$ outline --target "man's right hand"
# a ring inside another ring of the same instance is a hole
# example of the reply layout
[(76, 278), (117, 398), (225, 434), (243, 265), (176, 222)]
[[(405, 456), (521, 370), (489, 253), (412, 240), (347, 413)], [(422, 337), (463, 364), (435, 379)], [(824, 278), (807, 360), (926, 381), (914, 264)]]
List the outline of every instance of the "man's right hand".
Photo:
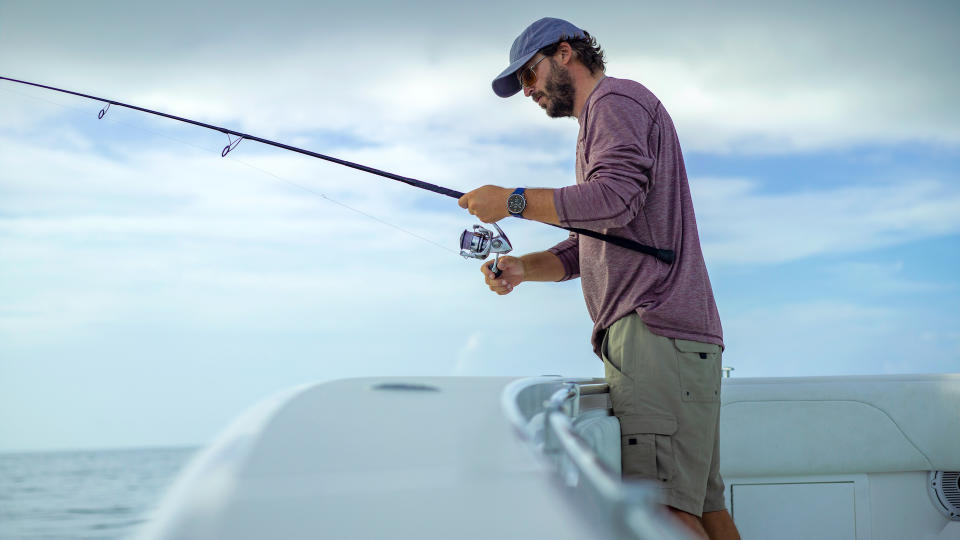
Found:
[(480, 267), (485, 277), (485, 281), (491, 290), (499, 295), (504, 295), (509, 293), (524, 280), (524, 265), (520, 258), (509, 256), (501, 256), (497, 264), (498, 269), (503, 273), (498, 277), (494, 277), (493, 271), (488, 267), (492, 264), (492, 260), (485, 261)]

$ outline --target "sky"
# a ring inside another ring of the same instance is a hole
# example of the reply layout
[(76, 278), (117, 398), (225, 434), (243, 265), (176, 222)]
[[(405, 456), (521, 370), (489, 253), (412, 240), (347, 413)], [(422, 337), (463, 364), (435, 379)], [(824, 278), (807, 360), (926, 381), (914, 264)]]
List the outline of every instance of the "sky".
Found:
[[(489, 83), (507, 65), (510, 43), (527, 24), (543, 16), (564, 17), (597, 37), (607, 54), (607, 75), (638, 80), (657, 94), (675, 121), (685, 157), (704, 253), (725, 333), (724, 363), (736, 378), (960, 372), (960, 76), (956, 61), (960, 7), (956, 2), (789, 2), (551, 3), (549, 7), (511, 3), (246, 2), (76, 3), (0, 1), (0, 75), (79, 91), (220, 125), (463, 191), (484, 185), (558, 187), (574, 183), (575, 119), (551, 119), (524, 97), (497, 98)], [(478, 261), (458, 257), (458, 237), (476, 222), (450, 198), (247, 140), (222, 159), (225, 135), (114, 106), (98, 121), (102, 103), (0, 81), (0, 451), (202, 445), (248, 406), (290, 386), (349, 377), (423, 375), (602, 376), (602, 364), (589, 347), (590, 323), (578, 282), (523, 284), (507, 297), (494, 296), (483, 284)], [(563, 239), (564, 232), (535, 223), (509, 220), (502, 223), (518, 254), (542, 250)]]

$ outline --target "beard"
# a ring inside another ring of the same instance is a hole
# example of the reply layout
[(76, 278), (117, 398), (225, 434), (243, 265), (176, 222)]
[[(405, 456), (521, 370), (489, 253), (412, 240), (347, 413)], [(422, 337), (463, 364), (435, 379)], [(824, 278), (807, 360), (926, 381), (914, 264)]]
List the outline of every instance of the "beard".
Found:
[(575, 92), (573, 85), (572, 79), (567, 69), (557, 64), (553, 58), (547, 59), (551, 64), (551, 71), (545, 83), (545, 90), (544, 94), (549, 99), (546, 108), (546, 114), (550, 117), (554, 118), (569, 117), (573, 116), (573, 111)]

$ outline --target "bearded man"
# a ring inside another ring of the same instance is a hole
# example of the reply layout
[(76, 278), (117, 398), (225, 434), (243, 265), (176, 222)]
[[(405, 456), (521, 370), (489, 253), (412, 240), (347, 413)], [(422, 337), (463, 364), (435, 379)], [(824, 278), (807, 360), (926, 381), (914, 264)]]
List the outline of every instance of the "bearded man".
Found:
[(672, 263), (576, 233), (545, 251), (500, 259), (501, 276), (495, 278), (486, 261), (481, 267), (488, 288), (502, 296), (523, 282), (580, 279), (588, 311), (593, 321), (592, 346), (604, 364), (614, 410), (620, 422), (623, 478), (655, 481), (665, 506), (696, 534), (713, 539), (740, 538), (725, 505), (723, 481), (719, 473), (718, 431), (720, 404), (722, 329), (700, 244), (683, 158), (673, 122), (659, 99), (640, 83), (606, 76), (603, 52), (590, 34), (562, 19), (544, 18), (529, 25), (512, 44), (509, 66), (492, 82), (494, 93), (504, 98), (522, 91), (551, 117), (577, 117), (580, 127), (576, 152), (576, 184), (558, 189), (507, 188), (487, 185), (463, 195), (458, 204), (489, 224), (511, 215), (566, 227), (591, 230), (674, 251)]

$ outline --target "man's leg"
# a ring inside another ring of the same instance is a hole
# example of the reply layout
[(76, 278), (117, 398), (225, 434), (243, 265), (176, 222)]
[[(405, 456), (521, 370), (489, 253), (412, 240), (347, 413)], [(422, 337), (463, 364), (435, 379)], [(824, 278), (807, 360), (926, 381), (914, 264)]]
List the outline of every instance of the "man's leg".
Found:
[(687, 512), (673, 508), (668, 506), (667, 508), (673, 517), (675, 518), (693, 534), (695, 538), (700, 538), (704, 540), (714, 540), (714, 536), (709, 536), (702, 523), (700, 518)]
[(635, 312), (617, 321), (607, 330), (601, 350), (614, 411), (620, 422), (622, 474), (625, 480), (649, 480), (658, 491), (662, 504), (688, 513), (696, 524), (703, 510), (712, 511), (724, 508), (722, 483), (708, 486), (713, 459), (720, 404), (719, 400), (721, 351), (719, 346), (667, 338), (652, 333)]
[(689, 513), (671, 507), (667, 507), (673, 517), (682, 523), (696, 537), (705, 540), (740, 540), (740, 535), (729, 514), (726, 510), (710, 512), (705, 512), (701, 518)]
[(707, 489), (701, 521), (703, 527), (711, 540), (740, 540), (740, 535), (730, 515), (725, 507), (724, 493), (725, 489), (724, 483), (719, 471), (719, 418), (720, 412), (718, 408), (716, 420), (717, 428), (715, 434), (712, 459), (707, 485)]
[(705, 512), (702, 517), (702, 525), (711, 540), (740, 540), (740, 535), (732, 519), (727, 510), (721, 510), (712, 512)]

